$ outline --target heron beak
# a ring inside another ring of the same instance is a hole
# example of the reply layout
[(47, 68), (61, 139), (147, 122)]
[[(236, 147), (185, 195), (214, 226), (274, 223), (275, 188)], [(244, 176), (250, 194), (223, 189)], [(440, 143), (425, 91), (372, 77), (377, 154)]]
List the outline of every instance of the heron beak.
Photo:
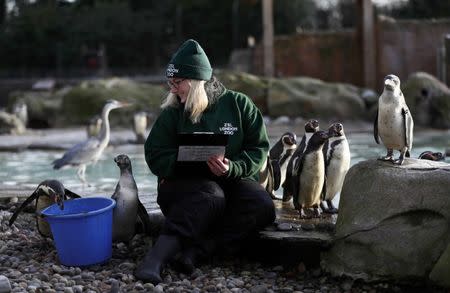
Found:
[(123, 107), (128, 107), (132, 105), (132, 103), (124, 102), (120, 102), (120, 106)]

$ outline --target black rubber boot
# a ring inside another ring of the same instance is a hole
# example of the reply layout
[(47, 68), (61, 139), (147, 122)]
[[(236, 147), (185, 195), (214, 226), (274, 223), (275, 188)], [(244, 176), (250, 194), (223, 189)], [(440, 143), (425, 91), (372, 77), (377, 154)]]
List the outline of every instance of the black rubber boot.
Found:
[(155, 244), (152, 246), (144, 258), (142, 262), (136, 269), (134, 274), (136, 278), (142, 281), (147, 283), (149, 282), (155, 285), (162, 282), (161, 273), (163, 267), (170, 259), (172, 257), (180, 251), (181, 247), (180, 240), (177, 236), (161, 234)]
[(195, 247), (189, 247), (188, 249), (184, 250), (181, 256), (178, 260), (177, 265), (179, 271), (188, 275), (192, 274), (195, 268), (197, 260), (198, 253), (199, 253), (197, 248)]

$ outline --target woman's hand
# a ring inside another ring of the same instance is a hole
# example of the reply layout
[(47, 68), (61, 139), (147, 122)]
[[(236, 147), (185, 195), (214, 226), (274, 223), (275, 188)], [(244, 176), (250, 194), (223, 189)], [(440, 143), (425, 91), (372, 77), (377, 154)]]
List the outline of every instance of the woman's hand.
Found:
[(223, 158), (216, 156), (212, 156), (207, 160), (207, 164), (212, 173), (219, 177), (224, 176), (228, 173), (229, 168), (229, 161), (227, 158)]

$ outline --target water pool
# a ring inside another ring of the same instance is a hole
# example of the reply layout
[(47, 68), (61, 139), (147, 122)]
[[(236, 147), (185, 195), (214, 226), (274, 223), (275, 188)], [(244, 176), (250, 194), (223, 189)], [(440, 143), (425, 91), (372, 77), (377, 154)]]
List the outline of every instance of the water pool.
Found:
[[(30, 150), (19, 152), (0, 152), (0, 178), (2, 186), (23, 187), (27, 189), (33, 189), (42, 181), (46, 179), (58, 179), (69, 189), (82, 195), (96, 195), (109, 196), (113, 193), (120, 174), (119, 169), (112, 159), (119, 154), (126, 154), (130, 157), (134, 174), (142, 200), (147, 207), (155, 205), (156, 178), (149, 170), (145, 162), (143, 150), (143, 145), (127, 144), (107, 148), (96, 165), (87, 166), (86, 177), (91, 185), (90, 187), (83, 187), (76, 174), (76, 168), (72, 168), (60, 170), (53, 170), (51, 163), (54, 159), (60, 158), (65, 151), (52, 151)], [(385, 154), (385, 150), (382, 146), (375, 143), (372, 133), (366, 132), (347, 132), (351, 153), (351, 165), (363, 160), (372, 159)], [(450, 147), (450, 131), (427, 130), (415, 133), (412, 157), (417, 158), (421, 152), (427, 150), (443, 152)], [(270, 137), (272, 145), (278, 137)], [(446, 158), (446, 162), (450, 162), (450, 158)], [(281, 190), (276, 193), (281, 195)], [(398, 157), (398, 151), (394, 155)]]

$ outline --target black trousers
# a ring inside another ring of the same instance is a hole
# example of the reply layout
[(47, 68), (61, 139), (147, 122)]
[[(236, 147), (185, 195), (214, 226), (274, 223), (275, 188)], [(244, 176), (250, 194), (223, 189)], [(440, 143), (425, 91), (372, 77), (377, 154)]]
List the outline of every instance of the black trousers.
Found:
[(159, 185), (157, 202), (166, 218), (161, 233), (180, 236), (185, 245), (198, 244), (204, 248), (206, 242), (213, 243), (214, 247), (221, 250), (226, 249), (232, 252), (241, 248), (243, 240), (265, 227), (273, 223), (275, 219), (275, 210), (273, 202), (269, 194), (256, 182), (248, 180), (215, 180), (193, 177), (166, 180)]

